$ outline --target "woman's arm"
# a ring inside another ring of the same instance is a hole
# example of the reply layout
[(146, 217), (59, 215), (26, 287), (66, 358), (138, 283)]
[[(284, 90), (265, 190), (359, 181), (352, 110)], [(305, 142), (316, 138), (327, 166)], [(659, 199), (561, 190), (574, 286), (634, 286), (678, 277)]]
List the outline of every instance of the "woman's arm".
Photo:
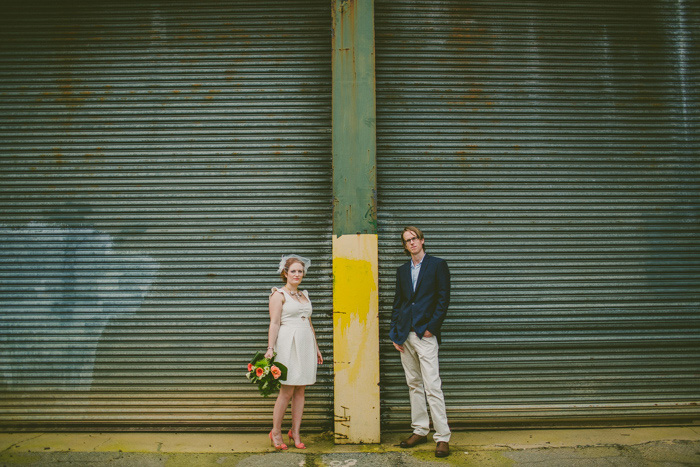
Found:
[(270, 359), (274, 354), (274, 348), (278, 335), (281, 323), (282, 308), (284, 299), (283, 294), (275, 292), (270, 296), (269, 306), (270, 323), (268, 333), (268, 343), (267, 350), (264, 357)]

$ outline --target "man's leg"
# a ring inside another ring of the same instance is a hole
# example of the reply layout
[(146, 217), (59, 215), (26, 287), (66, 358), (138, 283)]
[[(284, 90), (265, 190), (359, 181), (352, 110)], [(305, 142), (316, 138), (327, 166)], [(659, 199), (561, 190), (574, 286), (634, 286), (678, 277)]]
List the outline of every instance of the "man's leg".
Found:
[(435, 431), (434, 438), (436, 442), (444, 441), (449, 442), (451, 434), (447, 419), (443, 392), (441, 386), (441, 381), (439, 370), (438, 352), (439, 348), (436, 337), (424, 338), (414, 344), (413, 349), (418, 355), (420, 362), (420, 371), (423, 378), (424, 390), (430, 409), (430, 413)]
[(414, 347), (415, 341), (419, 340), (414, 332), (411, 332), (406, 342), (403, 345), (405, 350), (401, 354), (401, 359), (405, 374), (410, 396), (412, 425), (415, 434), (422, 436), (426, 436), (429, 432), (429, 425), (430, 421), (426, 403), (424, 385), (419, 357)]

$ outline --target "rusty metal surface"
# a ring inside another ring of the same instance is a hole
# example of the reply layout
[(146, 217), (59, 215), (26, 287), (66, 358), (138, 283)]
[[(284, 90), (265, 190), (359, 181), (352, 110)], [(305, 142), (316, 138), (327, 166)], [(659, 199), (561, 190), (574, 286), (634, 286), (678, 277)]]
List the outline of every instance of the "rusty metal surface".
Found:
[[(268, 291), (281, 283), (276, 271), (280, 255), (292, 252), (313, 258), (314, 265), (306, 282), (315, 307), (315, 327), (328, 362), (332, 361), (331, 268), (330, 9), (326, 2), (216, 2), (148, 1), (88, 2), (57, 2), (51, 7), (28, 2), (3, 16), (0, 35), (0, 425), (74, 428), (92, 424), (121, 427), (218, 426), (250, 430), (270, 425), (273, 400), (262, 399), (244, 376), (249, 358), (267, 345)], [(304, 425), (322, 430), (332, 424), (332, 371), (328, 364), (320, 368), (319, 383), (308, 391)]]
[(453, 276), (452, 304), (446, 321), (440, 359), (449, 418), (456, 425), (486, 425), (620, 422), (698, 417), (700, 394), (700, 121), (699, 58), (697, 44), (700, 16), (697, 2), (628, 2), (566, 1), (376, 1), (378, 167), (383, 420), (386, 426), (409, 426), (408, 395), (399, 359), (387, 338), (396, 267), (405, 260), (398, 240), (403, 226), (412, 223), (425, 229), (427, 251), (448, 260)]

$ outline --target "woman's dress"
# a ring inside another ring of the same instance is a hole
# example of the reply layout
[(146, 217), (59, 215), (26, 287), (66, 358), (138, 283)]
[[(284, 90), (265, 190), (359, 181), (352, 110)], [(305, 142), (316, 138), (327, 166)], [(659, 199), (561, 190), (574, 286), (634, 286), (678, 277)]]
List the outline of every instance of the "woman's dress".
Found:
[(282, 308), (281, 323), (275, 346), (276, 361), (286, 366), (288, 370), (287, 379), (281, 382), (285, 385), (304, 386), (316, 383), (317, 360), (316, 343), (309, 319), (312, 313), (312, 307), (306, 290), (302, 292), (307, 299), (307, 303), (301, 303), (293, 298), (286, 289), (273, 287), (272, 293), (284, 293), (284, 303)]

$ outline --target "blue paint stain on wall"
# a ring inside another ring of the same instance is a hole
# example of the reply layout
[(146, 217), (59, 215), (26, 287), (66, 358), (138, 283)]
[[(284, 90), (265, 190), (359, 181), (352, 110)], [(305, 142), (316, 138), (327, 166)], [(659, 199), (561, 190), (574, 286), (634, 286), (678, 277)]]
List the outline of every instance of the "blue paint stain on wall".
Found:
[(150, 257), (139, 253), (116, 250), (111, 235), (88, 227), (72, 227), (36, 222), (17, 228), (0, 224), (0, 388), (7, 390), (89, 390), (92, 384), (94, 363), (100, 339), (110, 319), (127, 316), (138, 311), (156, 276), (159, 265)]

